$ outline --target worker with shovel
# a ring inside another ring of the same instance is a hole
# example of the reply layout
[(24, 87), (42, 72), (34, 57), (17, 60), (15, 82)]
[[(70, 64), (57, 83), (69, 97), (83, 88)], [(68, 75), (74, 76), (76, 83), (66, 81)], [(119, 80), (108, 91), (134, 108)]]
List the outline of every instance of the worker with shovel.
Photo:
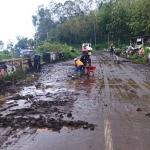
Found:
[(34, 57), (34, 67), (36, 71), (40, 71), (41, 67), (40, 60), (40, 55), (39, 54), (35, 54)]

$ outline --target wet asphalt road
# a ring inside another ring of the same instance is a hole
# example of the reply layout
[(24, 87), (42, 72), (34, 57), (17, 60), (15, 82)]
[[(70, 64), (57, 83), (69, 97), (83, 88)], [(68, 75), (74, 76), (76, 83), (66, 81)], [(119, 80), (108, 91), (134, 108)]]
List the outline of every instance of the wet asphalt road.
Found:
[[(61, 62), (53, 65), (49, 64), (44, 66), (38, 83), (42, 84), (40, 89), (37, 90), (34, 86), (24, 88), (20, 93), (28, 92), (36, 95), (36, 99), (45, 99), (44, 94), (42, 93), (50, 92), (67, 91), (71, 91), (79, 94), (77, 100), (70, 106), (64, 109), (71, 111), (73, 116), (73, 120), (83, 120), (96, 125), (94, 130), (80, 128), (75, 129), (64, 127), (58, 133), (47, 129), (40, 128), (32, 134), (27, 132), (20, 135), (16, 142), (12, 144), (7, 144), (7, 147), (1, 149), (14, 150), (150, 150), (150, 116), (145, 114), (150, 113), (150, 67), (142, 65), (137, 65), (130, 62), (125, 62), (124, 59), (119, 59), (121, 60), (120, 64), (114, 64), (113, 61), (109, 60), (109, 54), (106, 52), (100, 53), (95, 51), (92, 57), (92, 66), (97, 66), (94, 76), (85, 76), (78, 79), (66, 79), (67, 75), (73, 72), (74, 67), (73, 65), (73, 61)], [(16, 132), (22, 131), (20, 130)]]

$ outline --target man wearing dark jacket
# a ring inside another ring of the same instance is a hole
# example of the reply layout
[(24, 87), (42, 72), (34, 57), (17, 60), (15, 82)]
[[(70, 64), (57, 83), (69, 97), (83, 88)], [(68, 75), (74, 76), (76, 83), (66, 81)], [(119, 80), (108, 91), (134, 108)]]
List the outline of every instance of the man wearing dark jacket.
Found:
[[(80, 60), (84, 65), (85, 66), (86, 66), (88, 63), (90, 67), (91, 65), (91, 58), (89, 57), (93, 54), (90, 52), (87, 53), (81, 56)], [(85, 73), (85, 68), (83, 69), (83, 73)]]

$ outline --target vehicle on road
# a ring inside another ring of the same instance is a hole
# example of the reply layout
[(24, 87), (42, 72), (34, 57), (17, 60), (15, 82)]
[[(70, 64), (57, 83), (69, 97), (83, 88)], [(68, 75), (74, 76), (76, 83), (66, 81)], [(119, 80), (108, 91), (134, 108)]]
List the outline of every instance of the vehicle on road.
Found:
[(29, 58), (29, 56), (33, 57), (35, 53), (35, 51), (34, 50), (30, 50), (26, 49), (28, 50), (24, 49), (20, 51), (20, 57), (25, 58)]

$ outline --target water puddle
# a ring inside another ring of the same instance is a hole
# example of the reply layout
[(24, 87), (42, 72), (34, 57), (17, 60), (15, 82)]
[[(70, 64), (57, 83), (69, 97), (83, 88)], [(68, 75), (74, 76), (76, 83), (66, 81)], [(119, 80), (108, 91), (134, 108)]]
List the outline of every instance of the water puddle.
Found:
[[(69, 127), (66, 126), (64, 126), (60, 129), (63, 130), (73, 130), (81, 128), (83, 128), (82, 124), (81, 126), (77, 127), (67, 126)], [(37, 131), (38, 132), (51, 131), (53, 131), (53, 129), (51, 128), (38, 128)]]

